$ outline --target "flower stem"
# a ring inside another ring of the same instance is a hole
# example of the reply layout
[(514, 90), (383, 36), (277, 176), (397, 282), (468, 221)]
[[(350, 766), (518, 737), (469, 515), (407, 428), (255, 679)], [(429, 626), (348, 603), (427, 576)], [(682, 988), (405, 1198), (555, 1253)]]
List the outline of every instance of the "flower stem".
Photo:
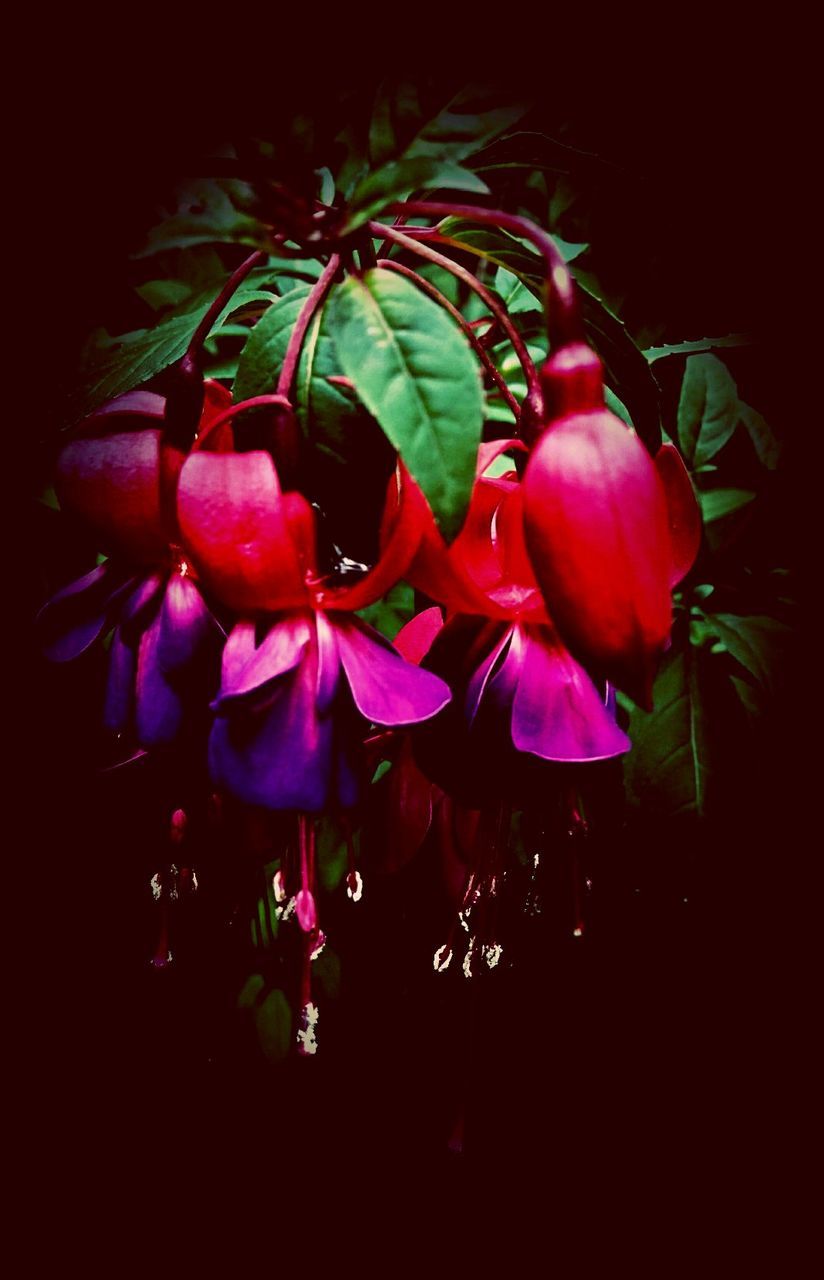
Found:
[(184, 357), (195, 358), (199, 357), (203, 345), (224, 308), (242, 282), (258, 264), (265, 260), (268, 255), (262, 250), (257, 250), (248, 257), (232, 274), (201, 320), (190, 341)]
[(392, 259), (382, 258), (376, 264), (379, 268), (392, 270), (411, 280), (447, 311), (461, 328), (476, 352), (481, 362), (498, 388), (514, 415), (517, 423), (520, 409), (518, 403), (505, 381), (470, 324), (458, 309), (436, 286), (413, 270)]
[(249, 409), (268, 406), (278, 406), (282, 408), (291, 409), (290, 401), (282, 394), (273, 393), (251, 397), (234, 405), (230, 406), (209, 423), (208, 427), (195, 441), (192, 447), (192, 452), (202, 449), (205, 442), (213, 432), (240, 413)]
[(568, 267), (552, 237), (529, 219), (500, 210), (466, 205), (424, 201), (407, 201), (390, 203), (388, 211), (395, 214), (447, 217), (452, 216), (500, 228), (530, 241), (538, 250), (544, 260), (548, 291), (546, 309), (548, 331), (551, 345), (558, 346), (581, 340), (583, 336), (580, 316), (573, 279)]
[(539, 386), (537, 373), (527, 347), (504, 307), (485, 286), (480, 283), (473, 274), (446, 256), (408, 236), (395, 228), (371, 221), (369, 225), (374, 234), (399, 245), (450, 272), (481, 297), (485, 304), (496, 318), (509, 339), (523, 369), (529, 389)]
[(339, 269), (341, 261), (339, 254), (333, 254), (317, 282), (312, 288), (303, 305), (292, 330), (276, 388), (278, 394), (289, 398), (303, 343), (308, 327), (315, 312), (327, 293)]

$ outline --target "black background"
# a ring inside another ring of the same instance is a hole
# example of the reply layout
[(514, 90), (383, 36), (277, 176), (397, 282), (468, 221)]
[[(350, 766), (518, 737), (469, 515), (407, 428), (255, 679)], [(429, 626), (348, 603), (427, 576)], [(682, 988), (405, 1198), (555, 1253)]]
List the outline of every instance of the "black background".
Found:
[[(93, 670), (69, 680), (31, 658), (27, 665), (22, 786), (11, 808), (24, 813), (18, 858), (37, 870), (38, 887), (8, 908), (22, 926), (18, 957), (37, 977), (26, 997), (25, 1060), (46, 1136), (28, 1149), (32, 1190), (75, 1209), (73, 1229), (82, 1241), (98, 1214), (112, 1218), (144, 1198), (149, 1212), (174, 1218), (193, 1190), (241, 1191), (283, 1207), (297, 1197), (321, 1222), (357, 1183), (366, 1219), (379, 1201), (425, 1193), (460, 1214), (523, 1181), (557, 1212), (598, 1203), (689, 1223), (709, 1214), (728, 1220), (733, 1198), (759, 1195), (785, 1161), (796, 1135), (791, 1081), (800, 1069), (797, 944), (810, 844), (802, 755), (805, 672), (799, 655), (780, 706), (732, 778), (726, 811), (699, 833), (665, 826), (626, 831), (597, 852), (596, 927), (582, 948), (557, 935), (523, 941), (523, 964), (472, 993), (431, 973), (431, 954), (442, 919), (426, 857), (397, 882), (369, 882), (358, 919), (340, 922), (345, 987), (337, 1007), (329, 1003), (318, 1061), (268, 1068), (235, 1016), (231, 949), (215, 948), (218, 894), (205, 888), (201, 924), (191, 924), (191, 952), (174, 973), (155, 974), (147, 964), (153, 926), (144, 906), (153, 816), (134, 784), (94, 777)], [(805, 568), (806, 379), (798, 385), (798, 310), (780, 211), (800, 199), (793, 153), (773, 104), (737, 93), (692, 104), (686, 120), (638, 95), (542, 104), (548, 124), (568, 120), (580, 145), (615, 163), (617, 176), (599, 192), (602, 231), (636, 267), (652, 314), (667, 317), (669, 338), (754, 329), (762, 338), (758, 359), (741, 368), (742, 393), (771, 418), (788, 441), (787, 470), (771, 526), (786, 563)], [(49, 287), (38, 295), (37, 316), (57, 305), (59, 337), (26, 352), (34, 368), (26, 420), (50, 426), (81, 337), (111, 300), (125, 252), (152, 213), (158, 190), (210, 132), (196, 113), (180, 116), (155, 96), (141, 113), (115, 107), (116, 81), (107, 71), (29, 137), (26, 149), (38, 271)], [(294, 110), (297, 94), (333, 113), (336, 84), (281, 83), (272, 87), (271, 112)], [(27, 619), (42, 594), (40, 525), (28, 539)], [(450, 1154), (445, 1145), (462, 1095), (467, 1105), (465, 1155)], [(38, 474), (45, 455), (37, 446), (28, 456)]]

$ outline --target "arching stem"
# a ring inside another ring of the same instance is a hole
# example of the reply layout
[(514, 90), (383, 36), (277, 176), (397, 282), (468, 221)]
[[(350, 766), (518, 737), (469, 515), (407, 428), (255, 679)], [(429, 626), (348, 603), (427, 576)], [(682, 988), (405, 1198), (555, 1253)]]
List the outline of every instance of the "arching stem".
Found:
[(199, 357), (201, 349), (219, 316), (242, 282), (258, 264), (265, 260), (268, 255), (262, 250), (257, 250), (246, 259), (232, 274), (199, 323), (188, 345), (184, 358)]
[(304, 339), (313, 315), (326, 295), (340, 267), (341, 260), (339, 255), (334, 254), (305, 300), (291, 333), (276, 389), (278, 394), (289, 399)]
[(413, 270), (394, 260), (382, 258), (376, 264), (379, 268), (391, 270), (411, 280), (449, 313), (465, 334), (483, 365), (498, 388), (517, 421), (520, 413), (520, 408), (517, 401), (469, 322), (445, 295), (436, 286)]
[(487, 225), (492, 225), (528, 240), (536, 247), (544, 260), (548, 291), (546, 307), (548, 334), (552, 347), (583, 340), (582, 325), (572, 275), (552, 237), (529, 219), (500, 210), (466, 205), (424, 201), (393, 202), (388, 207), (389, 212), (399, 215), (447, 217), (452, 216)]
[(395, 228), (371, 221), (369, 227), (374, 234), (401, 246), (420, 257), (432, 262), (453, 274), (477, 294), (495, 317), (511, 343), (524, 372), (529, 390), (539, 385), (536, 369), (523, 339), (511, 320), (505, 308), (498, 299), (467, 270), (444, 255), (408, 236)]
[(206, 430), (198, 437), (193, 446), (192, 451), (194, 452), (203, 448), (205, 442), (212, 433), (239, 414), (249, 409), (270, 406), (277, 406), (287, 409), (291, 409), (290, 402), (284, 395), (273, 393), (251, 397), (234, 405), (230, 406), (210, 422)]

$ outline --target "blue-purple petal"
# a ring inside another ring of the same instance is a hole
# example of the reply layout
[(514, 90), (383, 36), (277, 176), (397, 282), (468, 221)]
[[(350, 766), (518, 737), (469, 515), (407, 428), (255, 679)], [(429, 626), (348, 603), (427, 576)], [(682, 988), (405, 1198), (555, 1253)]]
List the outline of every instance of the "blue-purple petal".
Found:
[(131, 720), (134, 698), (137, 655), (133, 647), (125, 643), (119, 627), (114, 631), (109, 652), (109, 659), (103, 718), (104, 726), (112, 732), (119, 733), (125, 731)]
[(62, 662), (71, 661), (90, 647), (109, 627), (118, 602), (132, 582), (131, 572), (107, 561), (62, 589), (40, 610), (36, 623), (36, 631), (43, 654), (52, 661)]
[(159, 661), (160, 616), (158, 615), (143, 635), (139, 643), (136, 686), (136, 726), (138, 742), (146, 748), (168, 745), (176, 739), (182, 727), (184, 710), (182, 697), (169, 681)]
[(158, 658), (165, 672), (172, 673), (182, 670), (199, 657), (220, 636), (220, 628), (205, 602), (199, 589), (191, 577), (173, 574), (168, 581), (161, 606), (158, 645)]

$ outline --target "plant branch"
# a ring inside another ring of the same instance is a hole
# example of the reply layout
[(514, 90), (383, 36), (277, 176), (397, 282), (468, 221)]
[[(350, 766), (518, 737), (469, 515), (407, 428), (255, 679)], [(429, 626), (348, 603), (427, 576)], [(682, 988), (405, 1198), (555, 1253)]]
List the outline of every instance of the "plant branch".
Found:
[(266, 259), (268, 255), (262, 250), (257, 250), (248, 257), (232, 274), (201, 320), (187, 348), (186, 355), (189, 359), (198, 357), (201, 349), (211, 330), (227, 303), (232, 297), (241, 283), (260, 262)]
[(289, 398), (297, 367), (303, 342), (310, 322), (315, 312), (327, 293), (340, 266), (341, 260), (339, 255), (333, 254), (323, 272), (305, 300), (291, 333), (276, 388), (279, 395)]

